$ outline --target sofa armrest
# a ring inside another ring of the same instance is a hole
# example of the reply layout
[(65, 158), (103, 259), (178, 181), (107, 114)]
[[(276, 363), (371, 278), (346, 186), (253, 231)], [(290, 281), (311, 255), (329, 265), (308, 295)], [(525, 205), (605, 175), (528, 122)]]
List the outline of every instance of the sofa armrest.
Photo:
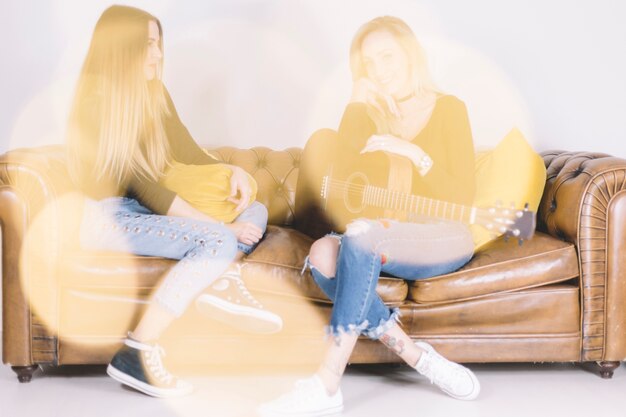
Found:
[(22, 288), (18, 261), (25, 231), (25, 218), (26, 211), (19, 196), (14, 193), (10, 188), (0, 184), (0, 226), (2, 230), (2, 293), (3, 297), (2, 304), (3, 329), (2, 330), (3, 362), (18, 366), (32, 365), (30, 346), (30, 310), (27, 298)]
[(560, 239), (574, 243), (577, 247), (581, 277), (582, 346), (581, 359), (585, 361), (620, 361), (626, 358), (626, 300), (626, 160), (598, 153), (550, 151), (542, 153), (547, 169), (547, 182), (538, 212), (538, 228)]
[[(61, 242), (67, 241), (67, 235), (72, 232), (62, 228), (67, 223), (60, 220), (63, 215), (57, 204), (59, 197), (74, 190), (65, 167), (65, 154), (63, 146), (47, 146), (33, 149), (17, 149), (0, 156), (0, 224), (2, 231), (3, 333), (3, 362), (16, 366), (21, 366), (55, 361), (55, 353), (57, 282), (57, 263), (61, 256)], [(68, 219), (76, 215), (66, 213)], [(42, 221), (44, 217), (49, 221)]]

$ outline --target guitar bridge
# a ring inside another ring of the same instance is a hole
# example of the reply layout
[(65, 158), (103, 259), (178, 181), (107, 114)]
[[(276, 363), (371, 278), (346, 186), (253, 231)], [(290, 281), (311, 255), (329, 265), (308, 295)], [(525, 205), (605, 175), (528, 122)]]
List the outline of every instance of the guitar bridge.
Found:
[(320, 191), (320, 195), (322, 199), (326, 199), (327, 197), (328, 178), (328, 176), (324, 176), (322, 182), (322, 186)]

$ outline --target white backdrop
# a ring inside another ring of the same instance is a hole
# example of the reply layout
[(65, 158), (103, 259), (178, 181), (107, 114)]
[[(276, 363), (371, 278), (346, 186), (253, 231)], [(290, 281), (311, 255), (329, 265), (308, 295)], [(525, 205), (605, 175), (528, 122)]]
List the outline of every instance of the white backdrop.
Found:
[[(181, 0), (127, 1), (160, 17), (164, 27), (165, 53), (165, 80), (183, 120), (199, 143), (206, 145), (228, 144), (239, 147), (266, 146), (277, 149), (303, 145), (312, 131), (322, 127), (336, 127), (351, 86), (346, 54), (353, 34), (360, 24), (376, 15), (391, 14), (406, 19), (426, 47), (434, 74), (441, 88), (467, 102), (477, 147), (493, 146), (513, 125), (520, 128), (537, 150), (557, 149), (602, 151), (626, 157), (626, 143), (623, 122), (626, 111), (626, 24), (626, 3), (619, 0), (531, 0), (520, 2), (489, 0), (388, 0), (384, 1), (298, 0)], [(2, 42), (0, 134), (0, 150), (61, 142), (69, 100), (96, 19), (111, 2), (98, 0), (3, 0), (0, 27)]]

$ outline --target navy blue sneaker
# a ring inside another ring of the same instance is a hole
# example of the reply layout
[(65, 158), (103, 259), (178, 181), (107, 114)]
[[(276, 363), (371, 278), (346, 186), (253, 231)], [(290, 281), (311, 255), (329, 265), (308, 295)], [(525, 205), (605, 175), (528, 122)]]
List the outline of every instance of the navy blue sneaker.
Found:
[(119, 382), (151, 396), (160, 398), (184, 396), (192, 392), (194, 386), (175, 377), (166, 370), (162, 362), (164, 351), (161, 346), (142, 343), (127, 337), (124, 345), (115, 355), (107, 368), (107, 374)]

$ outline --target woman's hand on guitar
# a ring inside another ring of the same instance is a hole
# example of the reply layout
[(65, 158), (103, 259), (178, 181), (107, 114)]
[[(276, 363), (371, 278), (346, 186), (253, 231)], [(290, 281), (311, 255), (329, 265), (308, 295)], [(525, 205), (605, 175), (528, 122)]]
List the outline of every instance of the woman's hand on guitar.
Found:
[(395, 101), (391, 95), (383, 93), (376, 85), (376, 84), (366, 77), (363, 77), (353, 83), (351, 102), (360, 102), (370, 105), (378, 110), (382, 114), (387, 115), (389, 114), (397, 118), (402, 117)]
[(418, 146), (408, 141), (396, 137), (390, 134), (385, 134), (383, 135), (372, 135), (368, 140), (365, 146), (360, 153), (362, 154), (368, 152), (383, 151), (392, 153), (409, 158), (413, 161), (418, 160), (426, 153)]

